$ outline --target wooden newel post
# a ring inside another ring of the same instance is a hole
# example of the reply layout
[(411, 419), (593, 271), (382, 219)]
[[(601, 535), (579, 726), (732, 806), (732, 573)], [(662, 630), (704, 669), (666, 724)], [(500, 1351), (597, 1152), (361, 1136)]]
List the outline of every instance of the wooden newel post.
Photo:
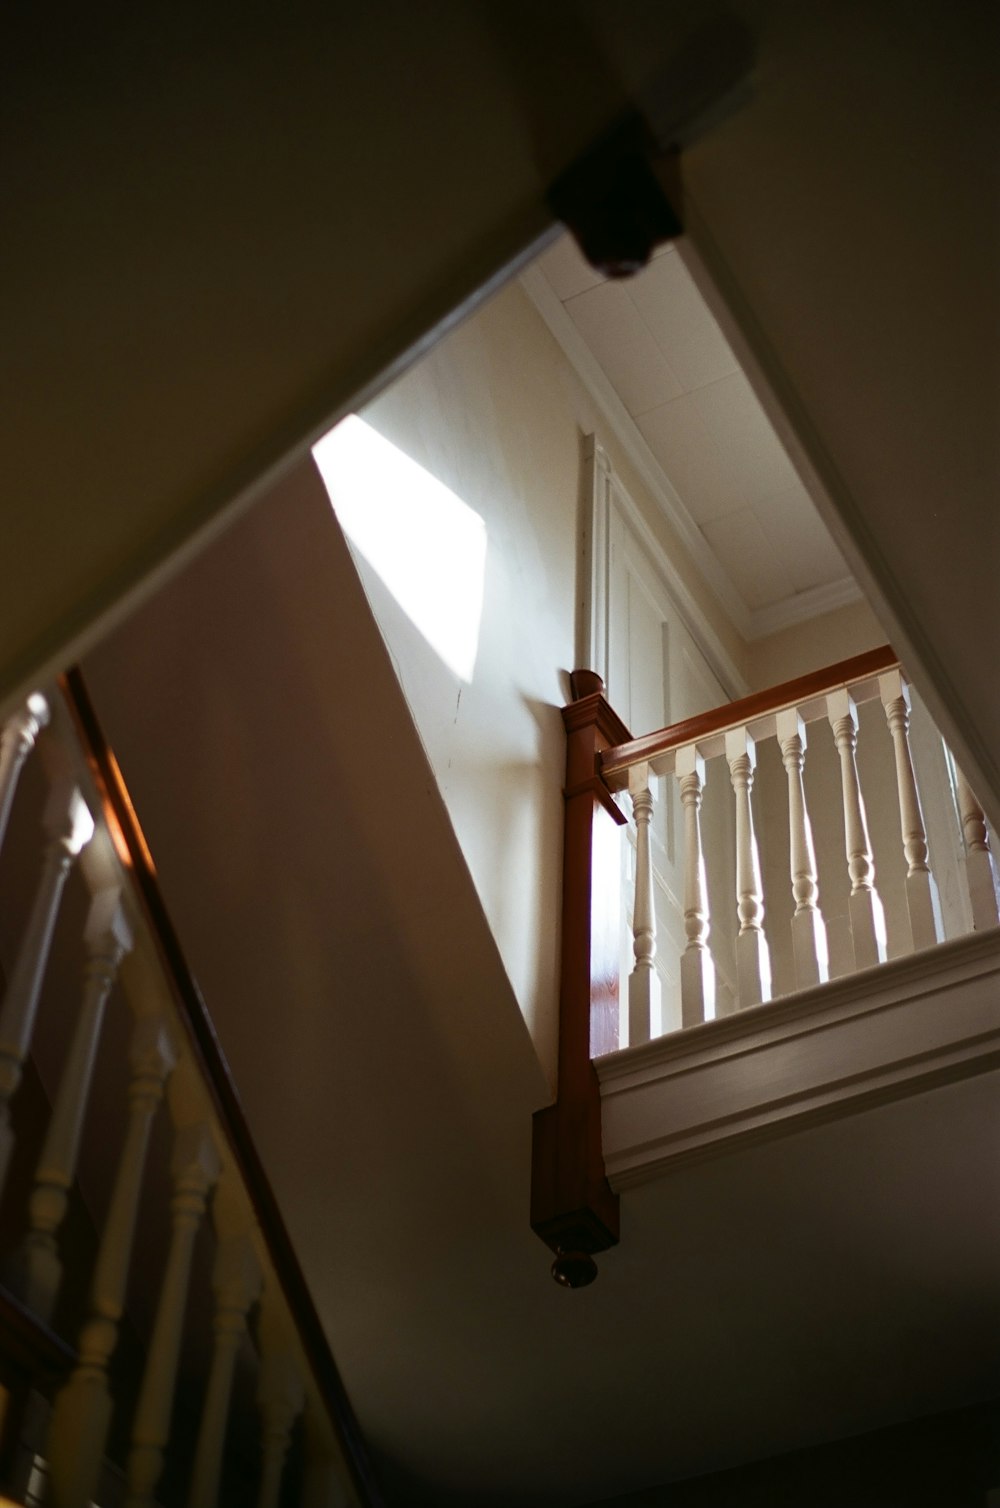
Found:
[(599, 756), (605, 749), (629, 740), (630, 734), (603, 697), (604, 683), (594, 672), (578, 671), (572, 675), (573, 700), (562, 712), (567, 734), (558, 1073), (557, 1101), (534, 1115), (531, 1212), (531, 1226), (556, 1255), (551, 1274), (566, 1287), (583, 1287), (597, 1276), (593, 1255), (618, 1243), (619, 1203), (606, 1179), (602, 1150), (600, 1091), (591, 1057), (618, 1047), (619, 995), (618, 971), (621, 917), (619, 827), (626, 822), (599, 773)]

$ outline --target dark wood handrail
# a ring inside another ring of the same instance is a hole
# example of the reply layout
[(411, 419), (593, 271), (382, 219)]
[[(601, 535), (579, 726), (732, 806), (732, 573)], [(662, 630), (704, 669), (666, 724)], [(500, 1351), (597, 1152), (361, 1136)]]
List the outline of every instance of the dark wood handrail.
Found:
[(885, 645), (740, 699), (606, 750), (600, 757), (600, 774), (613, 789), (624, 785), (630, 768), (696, 742), (751, 723), (756, 720), (789, 707), (802, 705), (836, 689), (870, 679), (896, 667), (899, 661), (891, 646)]
[(292, 1242), (250, 1132), (235, 1083), (198, 986), (190, 970), (160, 890), (155, 867), (115, 756), (105, 737), (79, 667), (74, 667), (59, 681), (119, 856), (133, 878), (135, 895), (155, 943), (179, 1013), (254, 1210), (262, 1235), (319, 1392), (339, 1433), (346, 1463), (365, 1508), (384, 1508), (362, 1436)]

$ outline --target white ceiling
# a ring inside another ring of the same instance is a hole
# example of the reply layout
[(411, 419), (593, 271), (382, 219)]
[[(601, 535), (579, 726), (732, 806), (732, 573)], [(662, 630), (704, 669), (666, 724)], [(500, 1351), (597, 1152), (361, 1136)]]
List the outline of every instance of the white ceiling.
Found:
[[(724, 336), (673, 246), (662, 249), (642, 272), (627, 281), (605, 281), (586, 264), (567, 235), (540, 257), (538, 268), (625, 412), (617, 415), (619, 434), (666, 483), (659, 498), (703, 561), (710, 552), (711, 577), (739, 629), (752, 638), (857, 597), (854, 582)], [(594, 386), (594, 370), (585, 361), (581, 375)]]

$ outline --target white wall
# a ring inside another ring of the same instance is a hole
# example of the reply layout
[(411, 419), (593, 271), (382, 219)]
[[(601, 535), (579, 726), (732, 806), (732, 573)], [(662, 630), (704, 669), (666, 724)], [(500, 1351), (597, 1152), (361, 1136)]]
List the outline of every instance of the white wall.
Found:
[(843, 607), (752, 642), (747, 651), (747, 676), (753, 690), (763, 690), (886, 643), (885, 631), (866, 602), (860, 600)]
[[(562, 790), (565, 750), (560, 708), (569, 698), (568, 674), (575, 666), (580, 589), (578, 568), (583, 507), (583, 437), (600, 426), (590, 401), (530, 301), (513, 285), (441, 343), (427, 359), (363, 411), (365, 422), (446, 486), (485, 522), (487, 537), (485, 587), (477, 659), (468, 684), (443, 663), (360, 552), (354, 555), (543, 1066), (554, 1086), (562, 852)], [(711, 607), (706, 593), (636, 477), (629, 475), (630, 491), (684, 577)], [(716, 605), (712, 625), (737, 655), (742, 647)], [(614, 465), (628, 473), (627, 461), (608, 443)]]
[[(478, 647), (470, 680), (447, 666), (359, 548), (353, 555), (544, 1071), (555, 1085), (564, 740), (559, 708), (567, 700), (579, 639), (581, 530), (588, 505), (583, 437), (595, 430), (660, 544), (751, 687), (761, 689), (885, 642), (884, 632), (868, 605), (861, 601), (746, 646), (739, 639), (611, 436), (603, 432), (591, 401), (526, 295), (512, 285), (441, 343), (434, 352), (363, 411), (363, 420), (378, 436), (451, 491), (486, 527), (486, 561)], [(909, 949), (892, 750), (880, 703), (862, 708), (859, 759), (892, 957)], [(851, 967), (839, 765), (828, 724), (811, 727), (806, 777), (834, 973)], [(787, 785), (775, 743), (760, 746), (755, 802), (777, 994), (793, 988), (789, 926), (792, 904), (788, 874)], [(724, 926), (729, 891), (715, 906), (715, 930)], [(728, 782), (722, 779), (716, 799), (730, 805)]]

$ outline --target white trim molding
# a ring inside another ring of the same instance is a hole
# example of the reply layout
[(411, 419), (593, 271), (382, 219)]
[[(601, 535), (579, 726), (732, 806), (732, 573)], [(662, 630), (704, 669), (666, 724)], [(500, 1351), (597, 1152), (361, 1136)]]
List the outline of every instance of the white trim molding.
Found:
[(601, 1086), (605, 1165), (612, 1187), (619, 1191), (651, 1180), (681, 1164), (717, 1155), (739, 1145), (792, 1131), (811, 1123), (845, 1117), (874, 1105), (919, 1093), (937, 1085), (1000, 1068), (1000, 928), (946, 942), (928, 950), (601, 1058), (595, 1062)]
[(520, 274), (520, 284), (536, 308), (612, 432), (733, 625), (744, 641), (753, 641), (860, 599), (862, 592), (852, 577), (800, 592), (771, 606), (751, 609), (720, 562), (613, 387), (540, 268), (531, 265)]
[(768, 606), (754, 609), (752, 615), (752, 639), (762, 638), (862, 600), (862, 593), (856, 581), (851, 577), (844, 578), (805, 590)]
[(607, 452), (594, 435), (586, 436), (585, 463), (590, 469), (587, 480), (590, 505), (584, 542), (584, 558), (581, 579), (586, 594), (582, 606), (583, 643), (579, 647), (587, 659), (587, 666), (609, 683), (612, 515), (616, 512), (643, 547), (666, 586), (683, 623), (730, 700), (746, 695), (750, 686), (700, 608), (694, 596), (614, 470)]

